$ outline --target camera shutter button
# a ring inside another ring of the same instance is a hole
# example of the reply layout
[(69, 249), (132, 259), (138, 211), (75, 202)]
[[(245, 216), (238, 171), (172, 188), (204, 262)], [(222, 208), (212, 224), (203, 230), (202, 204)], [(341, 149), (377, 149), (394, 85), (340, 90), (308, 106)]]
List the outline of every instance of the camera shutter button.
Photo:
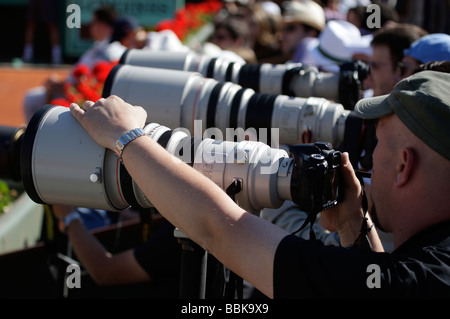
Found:
[(310, 156), (312, 161), (314, 162), (312, 163), (322, 163), (325, 159), (325, 157), (323, 155), (319, 154), (313, 154)]

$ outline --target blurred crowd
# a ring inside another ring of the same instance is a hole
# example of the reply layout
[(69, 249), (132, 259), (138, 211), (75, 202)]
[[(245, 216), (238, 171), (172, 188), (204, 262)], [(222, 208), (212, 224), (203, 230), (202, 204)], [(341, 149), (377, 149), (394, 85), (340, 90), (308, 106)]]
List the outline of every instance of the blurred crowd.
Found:
[[(185, 51), (193, 50), (199, 53), (249, 63), (300, 63), (317, 67), (320, 71), (337, 72), (340, 64), (353, 60), (360, 60), (370, 66), (370, 74), (364, 83), (365, 97), (387, 94), (399, 80), (413, 73), (421, 64), (449, 60), (449, 46), (448, 23), (444, 17), (449, 8), (449, 1), (367, 0), (303, 0), (281, 1), (245, 0), (212, 1), (222, 7), (213, 18), (206, 36), (201, 43), (183, 43), (171, 29), (147, 31), (132, 17), (119, 15), (114, 8), (99, 8), (93, 15), (88, 32), (95, 42), (91, 49), (84, 53), (74, 65), (83, 64), (91, 68), (99, 61), (118, 61), (125, 50), (132, 48), (155, 50)], [(31, 42), (34, 21), (47, 21), (52, 48), (52, 61), (57, 64), (62, 62), (61, 50), (58, 39), (58, 33), (54, 23), (55, 15), (51, 0), (32, 0), (30, 3), (23, 58), (26, 63), (32, 61), (33, 53)], [(25, 99), (24, 110), (28, 121), (39, 105), (62, 95), (61, 79), (50, 78), (48, 82)]]
[(271, 1), (245, 0), (239, 1), (225, 0), (223, 8), (214, 20), (214, 31), (209, 41), (223, 49), (236, 52), (248, 63), (299, 63), (316, 66), (321, 71), (338, 72), (340, 64), (352, 60), (361, 60), (370, 66), (370, 75), (365, 82), (366, 96), (387, 94), (399, 80), (411, 74), (419, 65), (433, 61), (443, 61), (450, 60), (450, 50), (448, 28), (440, 13), (448, 11), (449, 2), (445, 1), (379, 1), (361, 0)]

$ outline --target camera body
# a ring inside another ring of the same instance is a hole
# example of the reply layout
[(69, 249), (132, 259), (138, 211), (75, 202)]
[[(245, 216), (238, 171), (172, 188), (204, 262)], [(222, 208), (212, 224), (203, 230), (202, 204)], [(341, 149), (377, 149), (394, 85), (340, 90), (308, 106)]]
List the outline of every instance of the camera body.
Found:
[(292, 200), (299, 205), (299, 207), (302, 211), (317, 213), (332, 207), (342, 200), (342, 196), (339, 192), (340, 187), (339, 169), (341, 162), (341, 152), (335, 151), (330, 143), (318, 142), (312, 144), (304, 144), (294, 145), (289, 148), (294, 158), (296, 168), (293, 172), (291, 187)]

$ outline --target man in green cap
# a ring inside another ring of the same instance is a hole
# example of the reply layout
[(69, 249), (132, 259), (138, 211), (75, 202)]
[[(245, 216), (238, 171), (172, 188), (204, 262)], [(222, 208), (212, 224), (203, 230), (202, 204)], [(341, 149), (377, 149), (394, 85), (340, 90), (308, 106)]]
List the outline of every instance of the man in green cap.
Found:
[[(450, 190), (450, 74), (431, 71), (423, 71), (399, 82), (390, 95), (361, 100), (356, 105), (355, 112), (364, 118), (378, 118), (377, 130), (378, 144), (373, 155), (372, 199), (376, 208), (373, 219), (381, 228), (394, 233), (395, 249), (392, 253), (381, 252), (380, 242), (370, 216), (366, 216), (369, 231), (367, 237), (372, 245), (372, 251), (351, 245), (358, 239), (364, 215), (362, 206), (363, 192), (346, 153), (342, 154), (341, 175), (345, 183), (343, 202), (321, 214), (321, 220), (329, 229), (339, 231), (341, 247), (327, 246), (316, 240), (304, 240), (240, 208), (214, 183), (186, 164), (171, 160), (171, 155), (148, 136), (138, 134), (116, 150), (130, 174), (149, 199), (168, 220), (218, 259), (231, 270), (249, 282), (269, 297), (282, 298), (363, 298), (367, 297), (396, 298), (450, 298), (450, 210), (447, 200)], [(71, 105), (71, 113), (100, 145), (114, 150), (120, 137), (127, 132), (143, 127), (148, 115), (141, 107), (133, 106), (114, 96), (95, 102), (87, 102), (82, 109), (76, 105)]]
[(446, 193), (449, 194), (450, 133), (449, 96), (449, 74), (431, 71), (424, 71), (398, 84), (390, 95), (377, 97), (360, 101), (354, 111), (361, 117), (368, 119), (378, 119), (377, 128), (378, 143), (373, 155), (374, 165), (372, 176), (372, 186), (374, 190), (375, 213), (371, 217), (383, 228), (395, 234), (395, 248), (400, 247), (404, 242), (423, 229), (450, 219), (449, 206), (444, 199)]

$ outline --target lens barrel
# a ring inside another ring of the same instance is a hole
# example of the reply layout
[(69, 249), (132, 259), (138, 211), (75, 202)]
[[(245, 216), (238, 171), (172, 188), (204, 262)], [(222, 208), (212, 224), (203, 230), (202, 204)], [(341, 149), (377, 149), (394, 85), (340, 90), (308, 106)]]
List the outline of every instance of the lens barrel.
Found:
[(268, 94), (279, 94), (297, 97), (320, 97), (338, 102), (340, 98), (340, 75), (336, 73), (323, 73), (313, 66), (299, 63), (273, 64), (266, 63), (260, 64), (244, 64), (224, 58), (219, 58), (198, 54), (192, 51), (182, 52), (163, 52), (135, 49), (129, 49), (121, 57), (120, 64), (185, 71), (192, 72), (199, 72), (202, 76), (224, 82), (231, 82), (240, 85), (245, 88), (250, 88), (259, 93)]
[(22, 146), (23, 136), (25, 129), (21, 128), (5, 126), (0, 126), (0, 179), (15, 181), (21, 181), (20, 164), (20, 151)]
[(185, 127), (195, 136), (201, 136), (204, 130), (212, 127), (217, 128), (222, 132), (222, 138), (216, 137), (214, 139), (224, 139), (227, 129), (240, 129), (256, 132), (258, 140), (275, 147), (281, 144), (294, 144), (327, 141), (336, 146), (342, 142), (345, 130), (345, 121), (350, 111), (344, 109), (341, 104), (333, 103), (326, 99), (314, 97), (302, 98), (283, 95), (257, 93), (253, 90), (230, 82), (223, 82), (203, 77), (200, 73), (118, 64), (110, 73), (105, 83), (103, 96), (116, 95), (131, 104), (143, 106), (149, 115), (149, 120), (171, 127)]
[[(26, 191), (32, 200), (38, 203), (55, 204), (61, 204), (111, 210), (122, 209), (128, 206), (121, 198), (122, 194), (116, 189), (120, 181), (115, 179), (119, 171), (117, 159), (113, 152), (107, 151), (92, 140), (88, 134), (72, 116), (68, 108), (57, 106), (47, 105), (42, 107), (34, 114), (27, 127), (24, 137), (21, 153), (21, 170), (23, 183)], [(105, 174), (105, 169), (111, 170), (114, 174)]]
[[(20, 163), (20, 176), (26, 191), (33, 201), (43, 204), (60, 204), (118, 211), (132, 206), (138, 208), (147, 208), (153, 206), (113, 152), (102, 147), (95, 143), (81, 126), (71, 115), (68, 109), (60, 106), (46, 105), (33, 116), (25, 132), (21, 129), (0, 126), (0, 140), (2, 144), (0, 155), (0, 177), (13, 176), (17, 180), (18, 169), (14, 167)], [(331, 143), (300, 144), (290, 146), (290, 155), (285, 150), (272, 148), (263, 142), (245, 141), (235, 142), (193, 137), (185, 127), (173, 130), (159, 124), (149, 123), (144, 128), (147, 135), (172, 154), (175, 162), (182, 161), (188, 164), (215, 183), (237, 202), (243, 208), (257, 215), (262, 208), (278, 208), (287, 199), (299, 204), (300, 209), (307, 211), (320, 211), (336, 204), (338, 199), (338, 170), (340, 163), (341, 153), (332, 149)]]
[[(33, 116), (24, 134), (20, 158), (21, 172), (24, 186), (31, 199), (38, 203), (47, 204), (59, 204), (117, 211), (130, 207), (143, 208), (152, 207), (151, 203), (145, 196), (113, 152), (95, 143), (65, 107), (48, 105), (43, 107)], [(290, 187), (293, 165), (293, 161), (285, 150), (274, 149), (261, 142), (243, 141), (239, 143), (192, 137), (186, 129), (173, 130), (159, 124), (149, 123), (144, 129), (147, 134), (173, 155), (174, 161), (184, 161), (216, 183), (220, 187), (225, 190), (237, 180), (243, 188), (235, 197), (237, 203), (248, 211), (257, 213), (264, 207), (278, 208), (285, 200), (291, 199)]]
[(125, 51), (120, 60), (121, 64), (195, 72), (201, 73), (204, 77), (213, 78), (219, 81), (232, 82), (254, 90), (259, 93), (272, 94), (280, 94), (298, 97), (308, 97), (312, 96), (325, 98), (342, 104), (345, 109), (352, 110), (357, 101), (362, 98), (363, 82), (368, 76), (368, 66), (363, 62), (357, 60), (341, 63), (339, 72), (322, 72), (312, 65), (304, 65), (300, 63), (271, 64), (267, 63), (259, 64), (248, 64), (237, 62), (224, 58), (218, 58), (199, 54), (193, 51), (179, 52), (154, 51), (138, 49), (130, 49)]

